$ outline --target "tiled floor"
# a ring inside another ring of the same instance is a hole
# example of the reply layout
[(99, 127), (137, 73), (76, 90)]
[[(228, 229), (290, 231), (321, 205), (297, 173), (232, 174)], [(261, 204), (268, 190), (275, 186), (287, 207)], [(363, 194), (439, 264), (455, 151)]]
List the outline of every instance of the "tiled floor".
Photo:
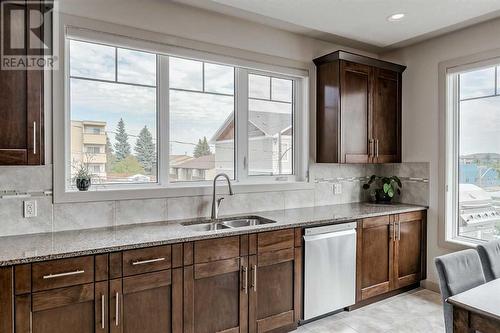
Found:
[(305, 325), (298, 328), (297, 333), (321, 333), (325, 332), (340, 333), (444, 333), (444, 323), (440, 295), (431, 291), (423, 289), (418, 289), (385, 300), (350, 312), (343, 312)]

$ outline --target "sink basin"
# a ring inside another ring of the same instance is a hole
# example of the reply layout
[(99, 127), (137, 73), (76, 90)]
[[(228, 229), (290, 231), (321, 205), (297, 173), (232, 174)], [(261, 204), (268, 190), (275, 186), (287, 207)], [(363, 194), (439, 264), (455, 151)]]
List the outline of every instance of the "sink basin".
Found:
[(205, 231), (218, 230), (227, 229), (231, 227), (224, 225), (220, 223), (200, 223), (202, 224), (198, 224), (184, 225), (195, 231)]
[(183, 223), (182, 225), (194, 231), (207, 231), (228, 229), (246, 227), (260, 225), (264, 224), (277, 223), (274, 221), (257, 216), (250, 216), (248, 217), (230, 218), (218, 220), (214, 222), (210, 222), (204, 221), (200, 223)]
[(274, 221), (266, 220), (258, 218), (241, 218), (243, 219), (239, 219), (229, 220), (221, 222), (223, 225), (228, 226), (232, 228), (237, 228), (241, 227), (254, 226), (263, 224), (274, 223)]

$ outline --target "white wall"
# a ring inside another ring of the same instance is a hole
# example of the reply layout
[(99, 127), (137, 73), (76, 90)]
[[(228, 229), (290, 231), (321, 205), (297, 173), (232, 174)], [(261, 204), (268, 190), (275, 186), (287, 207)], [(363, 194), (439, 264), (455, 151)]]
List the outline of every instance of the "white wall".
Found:
[(382, 55), (384, 59), (397, 62), (409, 66), (403, 75), (403, 161), (407, 162), (424, 161), (430, 161), (430, 208), (428, 214), (428, 279), (432, 282), (437, 282), (434, 266), (434, 258), (451, 250), (440, 246), (438, 240), (438, 203), (440, 190), (439, 167), (439, 144), (440, 136), (445, 134), (439, 132), (438, 66), (440, 62), (489, 50), (500, 48), (500, 20), (494, 20), (455, 32)]

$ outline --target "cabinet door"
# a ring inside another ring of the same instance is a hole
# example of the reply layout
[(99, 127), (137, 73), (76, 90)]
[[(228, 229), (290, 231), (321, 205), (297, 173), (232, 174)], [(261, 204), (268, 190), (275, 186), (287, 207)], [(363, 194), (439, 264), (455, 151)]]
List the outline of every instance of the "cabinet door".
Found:
[(401, 89), (400, 74), (387, 70), (374, 68), (374, 96), (373, 119), (373, 135), (375, 147), (375, 162), (382, 163), (401, 162)]
[(424, 251), (423, 237), (425, 230), (425, 224), (422, 212), (413, 212), (395, 216), (396, 230), (395, 255), (394, 264), (395, 288), (400, 288), (417, 283), (422, 279), (424, 256)]
[(184, 333), (211, 333), (220, 332), (229, 333), (246, 332), (248, 319), (248, 276), (247, 257), (240, 258), (239, 257), (195, 264), (184, 268)]
[(392, 290), (394, 239), (394, 230), (392, 216), (382, 216), (362, 220), (358, 227), (357, 238), (357, 300), (359, 301), (367, 299), (371, 297), (385, 293)]
[[(42, 120), (43, 90), (43, 71), (35, 70), (11, 70), (3, 69), (0, 75), (0, 121), (0, 165), (34, 165), (43, 163), (42, 145), (43, 132)], [(8, 15), (9, 11), (20, 10), (27, 12), (25, 7), (14, 4), (5, 3), (2, 7), (5, 19), (0, 26), (0, 30), (6, 29), (6, 31), (1, 31), (3, 36), (11, 36), (20, 38), (23, 46), (16, 55), (26, 55), (27, 51), (26, 46), (28, 41), (25, 32), (25, 22), (29, 22), (26, 16)], [(38, 33), (44, 30), (38, 28)], [(11, 43), (7, 37), (6, 43)]]
[(296, 264), (301, 260), (296, 261), (296, 256), (301, 255), (300, 249), (296, 252), (294, 246), (295, 242), (293, 229), (261, 233), (257, 235), (257, 255), (250, 256), (249, 309), (249, 333), (257, 333), (269, 332), (274, 330), (289, 331), (295, 329), (300, 318), (296, 318), (301, 312), (295, 313), (296, 305), (300, 306), (297, 299), (300, 295), (295, 293), (297, 285)]
[(372, 114), (372, 73), (372, 68), (368, 66), (345, 61), (341, 61), (341, 163), (370, 163), (373, 154), (372, 131), (371, 120)]
[(340, 87), (339, 76), (340, 67), (339, 60), (334, 62), (322, 64), (317, 67), (317, 102), (316, 125), (316, 142), (317, 146), (316, 153), (316, 159), (317, 163), (339, 163), (340, 131)]
[(156, 272), (143, 274), (124, 278), (120, 280), (113, 280), (110, 282), (111, 290), (110, 298), (111, 320), (110, 324), (111, 332), (130, 333), (160, 333), (175, 332), (180, 333), (182, 329), (180, 320), (182, 303), (173, 300), (180, 299), (175, 295), (182, 294), (182, 270), (166, 270)]
[[(102, 282), (95, 285), (92, 283), (40, 292), (18, 296), (16, 296), (16, 333), (23, 333), (33, 332), (40, 333), (91, 333), (98, 332), (103, 333), (107, 331), (106, 312), (107, 304), (107, 300), (102, 301), (102, 296), (107, 296), (107, 282)], [(102, 303), (106, 305), (102, 309)], [(101, 318), (104, 313), (104, 320)]]

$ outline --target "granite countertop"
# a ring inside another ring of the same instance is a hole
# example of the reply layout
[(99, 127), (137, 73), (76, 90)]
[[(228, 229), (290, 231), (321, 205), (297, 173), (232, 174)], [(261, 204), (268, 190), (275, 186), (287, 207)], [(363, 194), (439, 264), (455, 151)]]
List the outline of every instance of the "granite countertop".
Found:
[(175, 243), (251, 233), (289, 228), (341, 223), (362, 218), (424, 210), (428, 207), (403, 204), (381, 205), (366, 203), (352, 203), (327, 206), (322, 206), (261, 212), (253, 214), (242, 214), (238, 216), (246, 216), (255, 215), (276, 221), (276, 223), (247, 227), (209, 231), (195, 231), (182, 225), (185, 221), (167, 221), (119, 226), (111, 228), (101, 228), (16, 236), (0, 237), (0, 266), (5, 266), (54, 259), (94, 254)]

